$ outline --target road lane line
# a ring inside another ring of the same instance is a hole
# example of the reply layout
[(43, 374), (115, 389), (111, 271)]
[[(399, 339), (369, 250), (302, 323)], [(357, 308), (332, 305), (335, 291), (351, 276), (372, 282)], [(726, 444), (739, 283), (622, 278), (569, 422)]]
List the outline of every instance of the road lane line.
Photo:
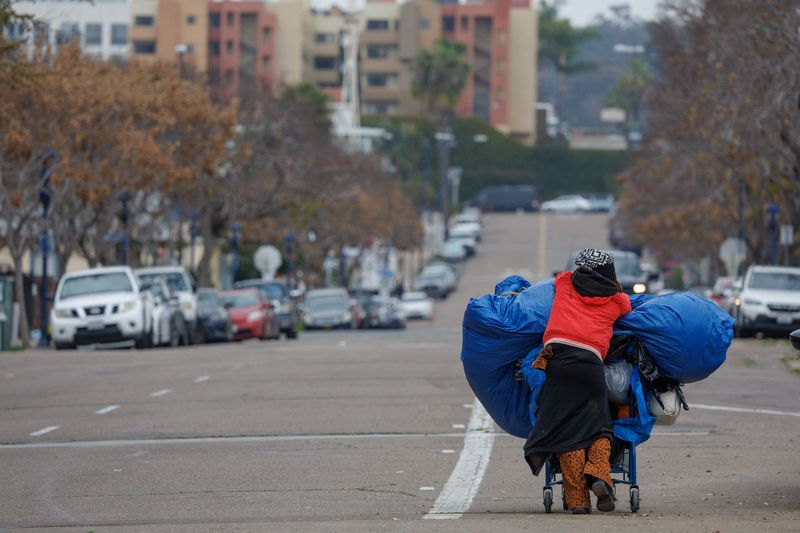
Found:
[(444, 487), (430, 510), (423, 518), (428, 519), (458, 519), (468, 510), (477, 492), (488, 465), (495, 436), (493, 432), (493, 421), (477, 398), (470, 418), (462, 450), (457, 463)]
[(201, 376), (195, 379), (194, 380), (195, 383), (201, 383), (209, 380), (210, 378), (210, 376), (206, 375), (205, 376)]
[(161, 389), (161, 390), (154, 392), (149, 395), (152, 397), (158, 397), (163, 396), (172, 392), (172, 389)]
[(539, 219), (540, 223), (539, 228), (538, 257), (538, 279), (544, 279), (550, 277), (546, 271), (546, 254), (547, 232), (547, 228), (548, 214), (540, 212)]
[(722, 411), (744, 413), (764, 414), (771, 415), (800, 417), (800, 412), (781, 411), (769, 409), (749, 408), (723, 406), (699, 404), (690, 404), (690, 408), (694, 408), (704, 410)]
[(96, 411), (95, 412), (96, 415), (101, 415), (109, 413), (119, 408), (119, 405), (110, 405), (108, 406), (100, 409)]
[(29, 434), (31, 436), (40, 436), (51, 432), (57, 430), (61, 426), (49, 426)]

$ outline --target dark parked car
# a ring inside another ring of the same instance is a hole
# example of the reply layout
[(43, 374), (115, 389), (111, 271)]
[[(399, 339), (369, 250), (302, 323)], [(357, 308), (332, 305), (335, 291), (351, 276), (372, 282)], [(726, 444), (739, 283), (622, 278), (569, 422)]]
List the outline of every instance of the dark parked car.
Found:
[(480, 192), (476, 198), (475, 204), (483, 211), (537, 211), (540, 207), (537, 190), (534, 186), (523, 185), (515, 186), (505, 185), (507, 186), (494, 186), (485, 188)]
[(443, 269), (432, 271), (424, 271), (417, 276), (414, 286), (415, 290), (422, 291), (429, 295), (430, 297), (438, 299), (443, 299), (447, 297), (454, 288), (455, 282), (454, 275), (449, 271)]
[(303, 306), (303, 320), (307, 329), (354, 328), (358, 326), (354, 312), (357, 307), (350, 297), (346, 289), (338, 288), (331, 288), (327, 289), (317, 289), (307, 292)]
[(205, 341), (229, 341), (233, 339), (233, 329), (230, 314), (225, 308), (216, 290), (208, 288), (202, 288), (197, 291), (198, 307), (198, 315), (202, 328), (202, 333)]
[(266, 281), (257, 279), (239, 281), (235, 284), (235, 288), (239, 289), (248, 288), (257, 288), (267, 300), (271, 302), (279, 320), (281, 332), (285, 334), (289, 339), (296, 339), (298, 335), (297, 330), (297, 323), (299, 319), (299, 311), (295, 302), (290, 296), (290, 292), (288, 288), (284, 283), (276, 281)]

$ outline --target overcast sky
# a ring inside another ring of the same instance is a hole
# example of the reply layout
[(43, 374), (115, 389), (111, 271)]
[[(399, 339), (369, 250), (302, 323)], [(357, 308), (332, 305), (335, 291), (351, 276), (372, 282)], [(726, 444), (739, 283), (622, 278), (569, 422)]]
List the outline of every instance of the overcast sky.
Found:
[[(624, 4), (631, 6), (633, 17), (651, 21), (654, 17), (659, 0), (567, 0), (566, 5), (562, 8), (561, 13), (572, 21), (574, 25), (582, 26), (588, 24), (599, 14), (610, 14), (609, 6)], [(348, 5), (348, 0), (311, 0), (314, 6), (322, 8), (328, 7), (332, 4), (337, 4), (344, 7)], [(365, 0), (355, 0), (356, 6), (363, 6)]]

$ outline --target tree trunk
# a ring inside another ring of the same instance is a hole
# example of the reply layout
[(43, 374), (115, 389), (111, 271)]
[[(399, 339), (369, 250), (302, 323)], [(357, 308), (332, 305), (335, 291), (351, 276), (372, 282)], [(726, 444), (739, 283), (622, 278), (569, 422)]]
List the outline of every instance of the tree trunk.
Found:
[(19, 334), (23, 347), (27, 348), (30, 346), (29, 331), (29, 326), (27, 316), (27, 310), (25, 297), (23, 271), (22, 270), (22, 256), (17, 254), (12, 254), (14, 269), (15, 297), (19, 305), (20, 312), (19, 329)]
[(213, 254), (214, 246), (214, 238), (212, 225), (213, 209), (209, 207), (202, 210), (201, 217), (201, 234), (203, 241), (203, 252), (197, 267), (198, 286), (203, 287), (211, 286), (210, 273), (210, 265)]

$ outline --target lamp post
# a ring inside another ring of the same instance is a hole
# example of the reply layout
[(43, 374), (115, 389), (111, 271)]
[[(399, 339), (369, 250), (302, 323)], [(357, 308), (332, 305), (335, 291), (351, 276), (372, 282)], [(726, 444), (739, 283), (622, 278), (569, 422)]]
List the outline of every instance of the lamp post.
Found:
[(241, 226), (238, 222), (231, 225), (230, 247), (232, 252), (231, 263), (231, 286), (232, 288), (236, 280), (236, 274), (239, 264), (239, 234)]
[(295, 236), (290, 232), (284, 238), (286, 257), (286, 273), (287, 287), (290, 291), (293, 289), (294, 285), (292, 277), (293, 268), (294, 250)]
[(448, 193), (448, 173), (450, 162), (450, 150), (453, 144), (454, 135), (450, 132), (448, 117), (444, 130), (446, 131), (437, 132), (435, 136), (437, 141), (440, 182), (440, 190), (439, 194), (440, 198), (440, 208), (442, 216), (444, 229), (444, 236), (445, 242), (448, 238), (448, 229), (447, 225), (448, 221), (449, 206)]
[(768, 226), (770, 233), (770, 265), (777, 265), (777, 253), (778, 231), (777, 215), (779, 210), (778, 206), (774, 203), (770, 203), (768, 207), (769, 217), (770, 215)]
[(131, 195), (128, 189), (126, 187), (119, 195), (119, 201), (121, 202), (122, 206), (120, 213), (119, 218), (123, 225), (122, 252), (122, 265), (128, 265), (129, 239), (128, 231), (130, 214), (128, 205), (131, 199)]
[(49, 347), (48, 336), (48, 259), (49, 251), (48, 218), (49, 208), (52, 196), (52, 192), (50, 186), (50, 179), (54, 154), (48, 153), (44, 160), (42, 167), (41, 180), (41, 185), (39, 191), (39, 199), (42, 205), (43, 227), (40, 238), (40, 249), (42, 256), (42, 269), (40, 279), (40, 337), (37, 346), (41, 348)]

